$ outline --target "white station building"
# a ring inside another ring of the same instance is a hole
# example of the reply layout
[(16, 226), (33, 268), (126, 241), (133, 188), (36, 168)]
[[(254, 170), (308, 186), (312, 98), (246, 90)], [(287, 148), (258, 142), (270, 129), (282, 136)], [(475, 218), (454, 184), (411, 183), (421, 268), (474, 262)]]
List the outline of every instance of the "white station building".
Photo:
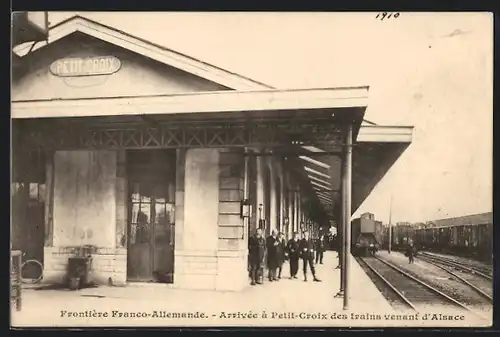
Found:
[(44, 283), (58, 283), (65, 278), (69, 258), (84, 244), (93, 247), (92, 277), (97, 283), (166, 282), (176, 287), (221, 290), (240, 290), (248, 285), (248, 238), (259, 225), (268, 233), (274, 229), (287, 233), (308, 228), (316, 234), (321, 226), (328, 231), (331, 222), (345, 223), (411, 142), (413, 127), (372, 125), (363, 121), (370, 91), (367, 86), (281, 90), (236, 74), (83, 17), (76, 16), (49, 28), (46, 41), (21, 44), (15, 48), (12, 95), (12, 248), (21, 250), (44, 264)]

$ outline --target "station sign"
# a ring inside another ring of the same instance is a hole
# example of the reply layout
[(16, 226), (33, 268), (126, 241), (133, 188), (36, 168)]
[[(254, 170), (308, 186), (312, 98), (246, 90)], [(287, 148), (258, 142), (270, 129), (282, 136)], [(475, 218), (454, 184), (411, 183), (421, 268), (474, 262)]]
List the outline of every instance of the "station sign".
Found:
[(50, 71), (53, 75), (61, 77), (71, 77), (90, 76), (109, 75), (117, 72), (121, 66), (121, 61), (117, 58), (113, 56), (99, 56), (101, 57), (69, 58), (59, 59), (52, 63), (50, 67)]

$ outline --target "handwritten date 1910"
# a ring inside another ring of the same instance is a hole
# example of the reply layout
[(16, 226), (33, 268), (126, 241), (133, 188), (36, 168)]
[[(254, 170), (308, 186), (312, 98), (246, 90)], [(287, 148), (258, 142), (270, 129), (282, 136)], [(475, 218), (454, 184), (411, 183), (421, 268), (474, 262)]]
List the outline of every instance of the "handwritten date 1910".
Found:
[(397, 19), (400, 15), (400, 13), (399, 12), (393, 13), (385, 12), (384, 12), (377, 14), (378, 15), (374, 18), (381, 20), (382, 21), (385, 19)]

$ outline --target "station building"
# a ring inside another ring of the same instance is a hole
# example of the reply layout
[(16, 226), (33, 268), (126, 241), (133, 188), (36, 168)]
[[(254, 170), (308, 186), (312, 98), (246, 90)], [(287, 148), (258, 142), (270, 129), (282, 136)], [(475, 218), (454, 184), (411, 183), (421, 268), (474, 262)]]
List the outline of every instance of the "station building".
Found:
[(294, 230), (310, 229), (314, 234), (346, 221), (412, 141), (412, 127), (375, 125), (363, 121), (369, 94), (368, 86), (280, 90), (80, 16), (75, 16), (50, 28), (46, 41), (24, 44), (15, 48), (16, 62), (13, 71), (12, 106), (12, 249), (20, 249), (30, 258), (36, 258), (44, 264), (44, 283), (57, 283), (64, 279), (69, 258), (83, 245), (93, 247), (93, 279), (99, 283), (162, 282), (189, 289), (240, 290), (248, 285), (248, 237), (260, 226), (268, 234), (273, 230), (283, 231), (289, 238)]

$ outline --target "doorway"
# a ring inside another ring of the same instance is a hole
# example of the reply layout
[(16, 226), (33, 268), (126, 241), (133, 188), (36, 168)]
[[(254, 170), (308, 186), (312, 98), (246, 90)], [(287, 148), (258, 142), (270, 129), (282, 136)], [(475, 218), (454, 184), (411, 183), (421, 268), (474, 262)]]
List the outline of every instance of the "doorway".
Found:
[[(45, 167), (45, 154), (41, 152), (31, 152), (27, 153), (18, 151), (13, 148), (12, 161), (11, 204), (11, 250), (20, 250), (23, 254), (23, 261), (34, 259), (43, 264), (44, 260), (45, 228), (45, 201), (46, 193), (45, 176), (46, 172)], [(40, 274), (39, 268), (33, 265), (28, 265), (23, 271), (23, 278), (37, 279)]]
[(127, 152), (128, 200), (128, 261), (127, 276), (129, 281), (173, 283), (174, 267), (175, 227), (175, 175), (176, 156), (174, 151), (156, 150), (140, 150)]

